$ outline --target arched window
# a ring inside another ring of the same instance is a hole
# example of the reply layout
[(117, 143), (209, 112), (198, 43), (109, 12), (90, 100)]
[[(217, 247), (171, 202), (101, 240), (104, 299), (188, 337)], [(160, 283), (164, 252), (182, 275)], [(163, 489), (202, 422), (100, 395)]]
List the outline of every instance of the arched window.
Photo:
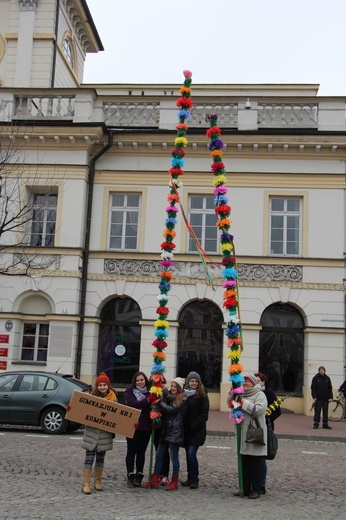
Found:
[(275, 303), (267, 308), (263, 313), (260, 321), (262, 328), (260, 333), (259, 350), (259, 371), (267, 375), (267, 385), (275, 391), (302, 394), (303, 376), (304, 344), (304, 322), (303, 318), (297, 309), (289, 304)]
[(222, 330), (223, 316), (218, 306), (211, 302), (206, 300), (196, 301), (187, 304), (181, 312), (179, 319), (177, 376), (186, 377), (190, 371), (197, 371), (200, 375), (205, 386), (210, 389), (219, 389), (221, 377), (222, 346), (223, 342), (223, 334)]
[(29, 295), (21, 301), (18, 310), (21, 313), (34, 316), (34, 319), (23, 321), (22, 338), (20, 360), (30, 362), (47, 362), (48, 351), (49, 335), (50, 329), (49, 322), (44, 319), (45, 315), (52, 313), (52, 307), (46, 298), (40, 295)]
[(133, 374), (139, 369), (140, 349), (141, 329), (139, 322), (142, 316), (138, 304), (130, 298), (122, 297), (117, 297), (108, 302), (102, 310), (101, 315), (102, 322), (100, 326), (98, 360), (98, 373), (102, 371), (106, 372), (110, 379), (112, 384), (116, 385), (121, 384), (130, 384)]
[(66, 59), (72, 70), (75, 66), (75, 57), (73, 45), (71, 39), (67, 36), (66, 36), (63, 41), (63, 51)]

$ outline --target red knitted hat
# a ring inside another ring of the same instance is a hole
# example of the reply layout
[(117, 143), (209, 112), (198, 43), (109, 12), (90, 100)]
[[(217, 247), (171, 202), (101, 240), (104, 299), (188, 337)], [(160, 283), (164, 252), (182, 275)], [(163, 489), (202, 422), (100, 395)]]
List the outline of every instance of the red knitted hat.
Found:
[(97, 388), (100, 383), (106, 383), (108, 386), (109, 388), (111, 385), (110, 380), (105, 372), (101, 372), (97, 378), (95, 382), (95, 387)]

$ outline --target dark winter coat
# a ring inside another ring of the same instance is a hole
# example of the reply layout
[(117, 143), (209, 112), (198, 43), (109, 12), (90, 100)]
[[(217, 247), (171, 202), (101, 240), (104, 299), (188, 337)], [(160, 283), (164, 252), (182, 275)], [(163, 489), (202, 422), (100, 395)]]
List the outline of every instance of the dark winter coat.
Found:
[(186, 399), (185, 396), (180, 406), (172, 402), (172, 396), (168, 396), (166, 400), (161, 400), (159, 403), (159, 407), (162, 412), (162, 421), (161, 436), (160, 440), (163, 441), (176, 444), (182, 444), (184, 437), (184, 425), (183, 427), (184, 416), (186, 409)]
[(139, 425), (137, 428), (138, 430), (147, 431), (151, 431), (150, 407), (150, 404), (147, 398), (150, 394), (147, 392), (146, 396), (143, 400), (138, 401), (134, 393), (132, 388), (127, 388), (125, 391), (125, 401), (126, 405), (141, 410), (141, 413), (139, 419)]
[(333, 399), (333, 392), (331, 380), (325, 373), (323, 376), (318, 373), (312, 379), (311, 389), (312, 399), (325, 400)]
[(339, 390), (340, 391), (344, 393), (345, 396), (346, 394), (346, 380), (345, 380), (340, 387)]
[(206, 425), (208, 419), (209, 409), (209, 400), (208, 396), (202, 397), (197, 397), (193, 395), (187, 398), (187, 410), (184, 417), (184, 446), (192, 445), (201, 446), (205, 443), (206, 435), (207, 432)]
[[(270, 388), (265, 387), (264, 392), (265, 395), (267, 399), (268, 405), (268, 407), (277, 400), (277, 397), (274, 391)], [(281, 414), (281, 409), (279, 405), (274, 411), (273, 409), (271, 413), (268, 417), (271, 423), (273, 429), (274, 431), (274, 422)]]

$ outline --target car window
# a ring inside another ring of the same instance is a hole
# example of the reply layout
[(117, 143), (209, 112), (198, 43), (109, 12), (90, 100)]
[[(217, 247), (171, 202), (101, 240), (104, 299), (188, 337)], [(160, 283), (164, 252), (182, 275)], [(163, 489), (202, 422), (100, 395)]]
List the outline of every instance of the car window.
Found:
[(12, 391), (13, 388), (18, 376), (17, 374), (3, 374), (0, 378), (0, 392), (8, 392)]
[(22, 380), (20, 384), (19, 391), (29, 391), (33, 390), (33, 387), (34, 375), (24, 375)]
[(58, 387), (58, 383), (54, 380), (51, 378), (47, 378), (46, 387), (45, 385), (45, 390), (54, 390)]
[(34, 389), (40, 391), (50, 390), (54, 390), (58, 385), (54, 380), (44, 375), (36, 375), (35, 378), (34, 385)]

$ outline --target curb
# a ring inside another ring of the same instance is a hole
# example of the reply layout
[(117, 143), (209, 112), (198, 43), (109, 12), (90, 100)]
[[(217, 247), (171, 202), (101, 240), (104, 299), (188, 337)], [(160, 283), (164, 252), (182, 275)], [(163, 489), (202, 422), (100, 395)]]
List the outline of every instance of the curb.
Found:
[[(346, 437), (340, 437), (332, 436), (328, 437), (316, 435), (306, 434), (294, 434), (276, 433), (278, 439), (297, 440), (309, 441), (326, 442), (337, 442), (346, 443)], [(207, 436), (212, 437), (234, 438), (234, 431), (218, 430), (207, 430)]]

